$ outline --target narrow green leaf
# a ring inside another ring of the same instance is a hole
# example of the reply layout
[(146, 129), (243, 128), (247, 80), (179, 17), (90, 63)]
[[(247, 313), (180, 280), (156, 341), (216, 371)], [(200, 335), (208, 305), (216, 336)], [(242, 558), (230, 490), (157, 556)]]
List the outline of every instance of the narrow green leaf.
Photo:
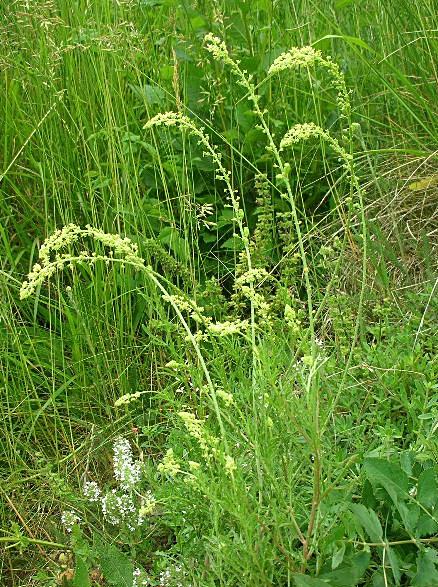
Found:
[(332, 559), (332, 570), (336, 569), (342, 562), (344, 558), (346, 547), (346, 543), (344, 542), (338, 547), (337, 547), (333, 554)]
[(319, 579), (300, 574), (301, 575), (294, 575), (294, 581), (296, 587), (331, 587), (331, 583), (326, 582)]
[(75, 567), (75, 571), (74, 578), (72, 583), (72, 587), (91, 587), (89, 576), (89, 571), (88, 566), (83, 558), (76, 556)]
[(398, 556), (394, 548), (389, 547), (385, 550), (391, 567), (395, 583), (397, 586), (400, 585), (401, 576), (399, 563)]
[(313, 44), (316, 44), (326, 39), (335, 39), (337, 38), (343, 40), (350, 45), (355, 45), (360, 47), (374, 54), (374, 51), (366, 42), (361, 39), (357, 37), (346, 35), (341, 35), (329, 34), (331, 35), (326, 35), (320, 39), (319, 39)]

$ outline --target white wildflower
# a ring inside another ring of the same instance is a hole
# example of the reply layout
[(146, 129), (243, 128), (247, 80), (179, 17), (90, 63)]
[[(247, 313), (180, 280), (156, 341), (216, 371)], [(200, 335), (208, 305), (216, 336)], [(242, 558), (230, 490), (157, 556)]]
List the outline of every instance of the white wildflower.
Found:
[(129, 529), (133, 531), (135, 529), (132, 523), (130, 522), (136, 512), (136, 507), (131, 495), (126, 493), (118, 493), (116, 489), (114, 489), (105, 495), (101, 501), (102, 512), (106, 520), (113, 525), (119, 525), (124, 522), (127, 523)]
[(64, 511), (61, 516), (61, 522), (64, 527), (68, 533), (71, 533), (74, 525), (80, 523), (81, 521), (80, 517), (73, 511)]
[(101, 494), (101, 491), (97, 483), (93, 481), (89, 482), (90, 481), (85, 481), (83, 487), (83, 492), (84, 496), (88, 498), (91, 502), (96, 502), (98, 501)]
[(141, 463), (133, 460), (131, 447), (127, 439), (119, 438), (114, 442), (113, 449), (113, 456), (114, 474), (115, 478), (123, 489), (130, 490), (140, 481), (141, 475)]
[(144, 573), (141, 569), (137, 567), (138, 568), (134, 568), (133, 573), (132, 587), (146, 587), (150, 585), (150, 583), (147, 577), (145, 577)]

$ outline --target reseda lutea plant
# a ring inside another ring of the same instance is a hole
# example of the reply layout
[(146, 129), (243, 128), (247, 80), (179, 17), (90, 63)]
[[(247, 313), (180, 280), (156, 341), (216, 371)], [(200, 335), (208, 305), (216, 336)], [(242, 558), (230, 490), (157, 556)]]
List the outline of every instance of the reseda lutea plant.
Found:
[[(74, 272), (77, 266), (93, 267), (98, 263), (132, 268), (154, 284), (174, 310), (196, 355), (205, 383), (198, 388), (201, 396), (206, 390), (215, 418), (201, 417), (192, 405), (177, 413), (179, 424), (175, 424), (193, 451), (193, 460), (181, 459), (179, 446), (169, 447), (157, 469), (164, 484), (180, 494), (180, 502), (190, 498), (215, 502), (218, 512), (230, 507), (230, 535), (238, 535), (249, 518), (269, 528), (269, 501), (275, 485), (284, 473), (281, 467), (283, 444), (275, 430), (286, 418), (288, 431), (292, 420), (312, 457), (308, 477), (310, 490), (305, 492), (308, 511), (299, 517), (284, 503), (286, 520), (275, 531), (287, 526), (295, 530), (297, 536), (285, 538), (288, 550), (292, 549), (291, 541), (297, 540), (300, 545), (292, 555), (287, 554), (286, 573), (307, 570), (310, 560), (318, 554), (318, 527), (323, 496), (323, 456), (319, 373), (325, 363), (315, 331), (315, 297), (310, 276), (309, 255), (306, 249), (287, 153), (295, 144), (315, 138), (324, 141), (338, 157), (350, 187), (350, 197), (361, 197), (351, 150), (352, 129), (349, 96), (342, 73), (336, 64), (311, 47), (292, 50), (276, 59), (269, 70), (267, 79), (284, 71), (318, 66), (329, 72), (336, 92), (342, 128), (339, 140), (329, 131), (311, 122), (296, 124), (278, 141), (269, 126), (268, 117), (252, 79), (230, 55), (224, 42), (212, 35), (206, 35), (205, 47), (214, 58), (230, 68), (237, 81), (246, 91), (267, 141), (266, 149), (273, 162), (276, 186), (281, 196), (289, 205), (305, 284), (307, 321), (285, 300), (281, 309), (284, 325), (296, 339), (310, 342), (310, 349), (293, 368), (294, 389), (291, 402), (304, 398), (299, 407), (307, 421), (305, 426), (299, 425), (295, 414), (297, 405), (287, 405), (288, 398), (281, 391), (277, 401), (286, 402), (284, 411), (272, 412), (272, 399), (266, 391), (266, 373), (262, 369), (259, 351), (272, 326), (272, 300), (264, 295), (263, 284), (272, 278), (265, 268), (254, 262), (255, 240), (251, 237), (239, 196), (233, 185), (231, 172), (225, 167), (219, 150), (202, 127), (180, 111), (158, 114), (146, 123), (145, 129), (151, 131), (156, 127), (175, 128), (196, 138), (206, 155), (214, 161), (217, 179), (224, 183), (226, 196), (243, 249), (235, 275), (233, 301), (238, 308), (241, 297), (250, 307), (250, 317), (234, 315), (220, 322), (205, 315), (203, 308), (175, 287), (145, 263), (136, 244), (128, 238), (105, 233), (89, 225), (84, 228), (71, 224), (55, 232), (41, 247), (39, 259), (20, 290), (21, 299), (27, 298), (64, 268)], [(114, 449), (115, 474), (119, 487), (102, 498), (100, 486), (92, 483), (85, 487), (89, 498), (100, 503), (103, 516), (113, 524), (123, 523), (131, 533), (140, 528), (140, 512), (146, 515), (156, 506), (153, 494), (137, 494), (135, 487), (141, 471), (129, 455), (129, 444), (122, 438)], [(214, 383), (203, 352), (203, 344), (230, 337), (236, 336), (248, 346), (252, 359), (248, 399), (239, 405), (230, 391)], [(179, 514), (176, 499), (167, 501), (175, 519)], [(357, 336), (360, 309), (351, 348), (350, 360)], [(117, 405), (128, 404), (134, 397), (122, 396)], [(228, 492), (231, 502), (223, 503), (222, 488)], [(268, 545), (275, 550), (282, 538), (275, 535), (276, 542)], [(261, 174), (257, 181), (262, 187), (268, 180)], [(216, 571), (224, 586), (223, 572), (219, 567)], [(243, 432), (249, 420), (255, 427)], [(279, 455), (275, 462), (269, 461), (273, 453)], [(181, 527), (169, 525), (175, 533)], [(204, 515), (208, 519), (208, 507)]]

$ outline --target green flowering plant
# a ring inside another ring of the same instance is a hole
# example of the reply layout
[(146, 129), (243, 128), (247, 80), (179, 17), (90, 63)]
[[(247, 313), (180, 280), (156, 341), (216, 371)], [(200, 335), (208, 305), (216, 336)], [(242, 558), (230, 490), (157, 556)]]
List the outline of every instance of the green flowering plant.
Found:
[[(211, 503), (221, 504), (219, 488), (226, 487), (231, 499), (226, 527), (230, 536), (254, 510), (263, 517), (264, 508), (262, 496), (268, 475), (271, 484), (281, 473), (281, 457), (278, 453), (277, 426), (285, 417), (296, 426), (302, 442), (312, 454), (310, 469), (311, 488), (307, 490), (308, 511), (299, 516), (288, 511), (288, 523), (294, 530), (302, 552), (288, 557), (288, 571), (299, 569), (304, 572), (318, 549), (317, 531), (323, 498), (323, 463), (322, 438), (326, 425), (322, 412), (319, 379), (327, 361), (316, 333), (316, 326), (323, 304), (316, 308), (317, 298), (311, 278), (311, 258), (305, 244), (296, 194), (291, 180), (292, 168), (287, 156), (293, 145), (316, 138), (328, 144), (339, 158), (350, 186), (350, 197), (361, 200), (361, 193), (352, 153), (331, 132), (312, 122), (296, 124), (278, 141), (269, 124), (268, 111), (261, 106), (263, 99), (251, 76), (230, 55), (224, 41), (208, 33), (204, 40), (205, 47), (214, 59), (229, 67), (238, 84), (245, 90), (266, 140), (266, 151), (276, 172), (275, 185), (289, 208), (288, 220), (295, 236), (295, 257), (301, 264), (305, 302), (299, 307), (288, 292), (281, 297), (281, 280), (276, 281), (267, 269), (254, 261), (261, 252), (261, 242), (271, 229), (269, 216), (273, 211), (268, 197), (269, 185), (266, 174), (257, 175), (257, 188), (264, 203), (262, 222), (251, 236), (240, 195), (233, 185), (232, 174), (225, 166), (220, 152), (204, 128), (182, 112), (168, 112), (156, 115), (145, 124), (144, 129), (151, 133), (157, 127), (174, 128), (195, 138), (206, 156), (214, 162), (217, 179), (225, 184), (225, 195), (232, 212), (232, 220), (243, 248), (234, 277), (231, 305), (238, 311), (217, 321), (206, 314), (203, 306), (177, 288), (145, 262), (136, 243), (127, 237), (107, 233), (89, 225), (84, 228), (70, 224), (50, 235), (40, 249), (39, 258), (19, 292), (22, 299), (29, 297), (61, 271), (83, 265), (93, 268), (98, 263), (131, 268), (153, 284), (176, 315), (200, 367), (198, 410), (191, 407), (178, 410), (175, 428), (184, 439), (180, 445), (169, 442), (168, 448), (157, 467), (158, 477), (170, 482), (171, 491), (179, 493), (172, 510), (172, 499), (167, 499), (169, 524), (176, 533), (186, 518), (175, 512), (177, 505), (187, 502), (188, 496), (202, 496), (204, 517)], [(289, 395), (276, 391), (285, 413), (273, 413), (271, 397), (264, 388), (263, 341), (265, 334), (272, 332), (276, 312), (280, 306), (280, 320), (292, 340), (299, 342), (294, 348), (292, 371), (295, 390)], [(140, 466), (127, 458), (124, 468), (115, 468), (122, 491), (108, 494), (102, 502), (104, 513), (112, 524), (124, 523), (129, 530), (137, 527), (154, 511), (156, 500), (154, 494), (138, 495), (132, 491), (140, 475)], [(204, 355), (204, 343), (220, 348), (222, 340), (232, 337), (249, 342), (251, 365), (244, 403), (238, 401), (232, 387), (216, 381)], [(343, 76), (338, 66), (310, 46), (282, 54), (270, 67), (266, 80), (284, 71), (321, 66), (330, 73), (338, 98), (338, 106), (351, 132), (351, 107)], [(305, 409), (310, 423), (303, 425), (296, 414), (298, 398), (305, 397)], [(116, 402), (116, 407), (130, 404), (139, 398), (143, 392), (122, 395)], [(265, 450), (278, 455), (274, 468), (264, 471)], [(247, 419), (248, 405), (255, 423), (251, 439), (243, 432)], [(358, 335), (359, 311), (345, 373)], [(86, 489), (96, 500), (100, 499), (99, 488), (91, 484)], [(343, 385), (343, 380), (331, 407), (335, 406)], [(209, 399), (207, 405), (203, 405), (203, 390)], [(249, 306), (249, 316), (244, 314), (245, 306)], [(168, 362), (169, 370), (176, 367)]]

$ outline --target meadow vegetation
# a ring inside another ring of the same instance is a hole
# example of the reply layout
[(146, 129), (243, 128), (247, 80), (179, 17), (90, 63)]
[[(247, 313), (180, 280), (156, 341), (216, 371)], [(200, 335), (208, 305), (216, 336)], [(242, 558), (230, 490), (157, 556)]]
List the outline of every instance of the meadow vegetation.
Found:
[(13, 0), (0, 5), (0, 117), (3, 143), (0, 156), (0, 419), (0, 577), (4, 586), (227, 587), (438, 586), (438, 296), (437, 258), (438, 24), (436, 1), (319, 0)]

